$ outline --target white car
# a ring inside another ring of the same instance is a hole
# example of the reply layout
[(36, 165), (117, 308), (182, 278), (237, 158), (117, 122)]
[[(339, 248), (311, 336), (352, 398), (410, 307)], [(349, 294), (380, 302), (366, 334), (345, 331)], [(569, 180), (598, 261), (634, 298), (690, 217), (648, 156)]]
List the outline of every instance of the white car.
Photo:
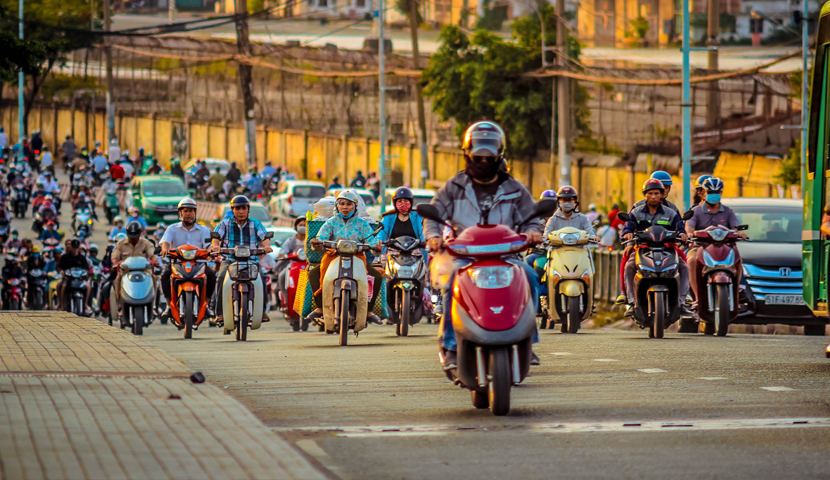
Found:
[[(382, 214), (395, 208), (392, 203), (392, 198), (396, 189), (397, 188), (387, 188), (386, 191), (387, 205), (383, 210), (379, 204), (367, 208), (367, 214), (373, 219), (377, 221), (381, 221)], [(410, 188), (413, 195), (413, 202), (412, 209), (414, 210), (418, 205), (431, 202), (436, 193), (435, 190)]]
[(273, 195), (270, 201), (270, 206), (271, 212), (275, 215), (281, 215), (291, 217), (296, 217), (304, 215), (312, 209), (312, 205), (326, 195), (326, 188), (324, 184), (316, 181), (299, 180), (281, 182), (275, 195)]
[(366, 189), (360, 188), (335, 188), (327, 190), (325, 197), (335, 197), (341, 192), (345, 190), (351, 190), (357, 193), (363, 200), (367, 208), (375, 205), (376, 203), (374, 196), (372, 192)]

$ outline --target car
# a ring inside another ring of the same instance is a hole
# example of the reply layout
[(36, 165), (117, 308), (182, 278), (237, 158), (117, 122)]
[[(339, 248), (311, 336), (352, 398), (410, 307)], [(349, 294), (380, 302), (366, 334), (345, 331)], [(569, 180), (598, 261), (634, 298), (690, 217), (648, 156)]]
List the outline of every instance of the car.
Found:
[(751, 241), (737, 243), (743, 263), (743, 273), (740, 287), (741, 307), (738, 319), (733, 323), (758, 324), (772, 323), (804, 326), (804, 333), (808, 335), (823, 335), (828, 319), (814, 316), (804, 302), (802, 286), (802, 240), (803, 204), (802, 200), (761, 198), (723, 198), (723, 204), (733, 209), (740, 224), (748, 226), (746, 233)]
[(274, 232), (274, 236), (271, 240), (272, 246), (272, 252), (268, 254), (272, 259), (276, 261), (281, 247), (284, 242), (289, 238), (297, 233), (293, 228), (289, 227), (273, 227), (270, 231)]
[(179, 221), (177, 208), (179, 201), (189, 196), (188, 192), (180, 178), (172, 175), (143, 175), (132, 178), (131, 187), (132, 192), (131, 205), (138, 208), (142, 217), (151, 225), (161, 222), (169, 223)]
[[(274, 232), (274, 239), (280, 238), (283, 240), (296, 233), (293, 228), (287, 227), (275, 226), (268, 210), (266, 206), (259, 202), (250, 202), (250, 206), (249, 217), (260, 221), (268, 232)], [(227, 216), (231, 215), (230, 203), (227, 202), (220, 205), (219, 210), (219, 220), (223, 219)], [(217, 221), (212, 222), (214, 228), (218, 225)]]
[(357, 193), (363, 200), (367, 208), (376, 204), (375, 198), (373, 193), (369, 190), (361, 188), (333, 188), (335, 189), (330, 189), (326, 192), (325, 197), (337, 196), (341, 192), (345, 190), (351, 190)]
[(322, 198), (326, 193), (326, 188), (324, 184), (318, 181), (300, 180), (292, 180), (281, 182), (276, 193), (272, 197), (270, 201), (270, 207), (272, 214), (293, 217), (302, 216), (312, 209), (312, 205)]
[[(392, 198), (396, 189), (397, 188), (386, 188), (386, 198), (388, 199), (388, 203), (385, 209), (381, 209), (379, 204), (367, 208), (367, 214), (376, 221), (381, 221), (382, 214), (393, 209)], [(412, 209), (423, 203), (430, 203), (437, 192), (427, 189), (422, 189), (410, 188), (413, 194), (413, 202)]]
[(226, 175), (230, 168), (230, 163), (228, 160), (215, 158), (193, 158), (184, 165), (182, 166), (185, 173), (185, 184), (189, 186), (198, 167), (197, 162), (200, 160), (206, 164), (211, 174), (213, 174), (218, 166), (222, 175)]

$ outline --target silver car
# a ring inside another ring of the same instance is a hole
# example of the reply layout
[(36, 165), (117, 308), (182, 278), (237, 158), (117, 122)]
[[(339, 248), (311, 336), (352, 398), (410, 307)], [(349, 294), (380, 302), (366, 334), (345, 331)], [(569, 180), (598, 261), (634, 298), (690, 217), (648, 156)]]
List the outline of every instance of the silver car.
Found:
[(275, 195), (271, 197), (270, 206), (271, 212), (275, 215), (281, 215), (291, 217), (296, 217), (304, 215), (312, 209), (312, 205), (326, 195), (326, 189), (324, 184), (320, 182), (304, 180), (291, 180), (280, 183), (279, 187)]

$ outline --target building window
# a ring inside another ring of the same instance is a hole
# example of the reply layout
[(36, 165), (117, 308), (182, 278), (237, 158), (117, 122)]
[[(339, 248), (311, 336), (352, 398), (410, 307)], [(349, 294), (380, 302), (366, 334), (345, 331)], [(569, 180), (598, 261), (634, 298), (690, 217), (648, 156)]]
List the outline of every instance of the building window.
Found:
[(323, 8), (327, 8), (328, 6), (328, 0), (318, 0), (318, 7)]
[(365, 8), (366, 4), (366, 0), (356, 0), (356, 7), (359, 8)]

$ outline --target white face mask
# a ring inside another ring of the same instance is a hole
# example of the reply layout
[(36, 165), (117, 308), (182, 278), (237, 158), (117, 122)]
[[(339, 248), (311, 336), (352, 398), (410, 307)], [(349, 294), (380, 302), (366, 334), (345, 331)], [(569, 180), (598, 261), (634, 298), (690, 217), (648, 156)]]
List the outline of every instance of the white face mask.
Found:
[(569, 213), (575, 210), (576, 206), (576, 202), (572, 202), (562, 203), (560, 202), (559, 206), (565, 213)]

